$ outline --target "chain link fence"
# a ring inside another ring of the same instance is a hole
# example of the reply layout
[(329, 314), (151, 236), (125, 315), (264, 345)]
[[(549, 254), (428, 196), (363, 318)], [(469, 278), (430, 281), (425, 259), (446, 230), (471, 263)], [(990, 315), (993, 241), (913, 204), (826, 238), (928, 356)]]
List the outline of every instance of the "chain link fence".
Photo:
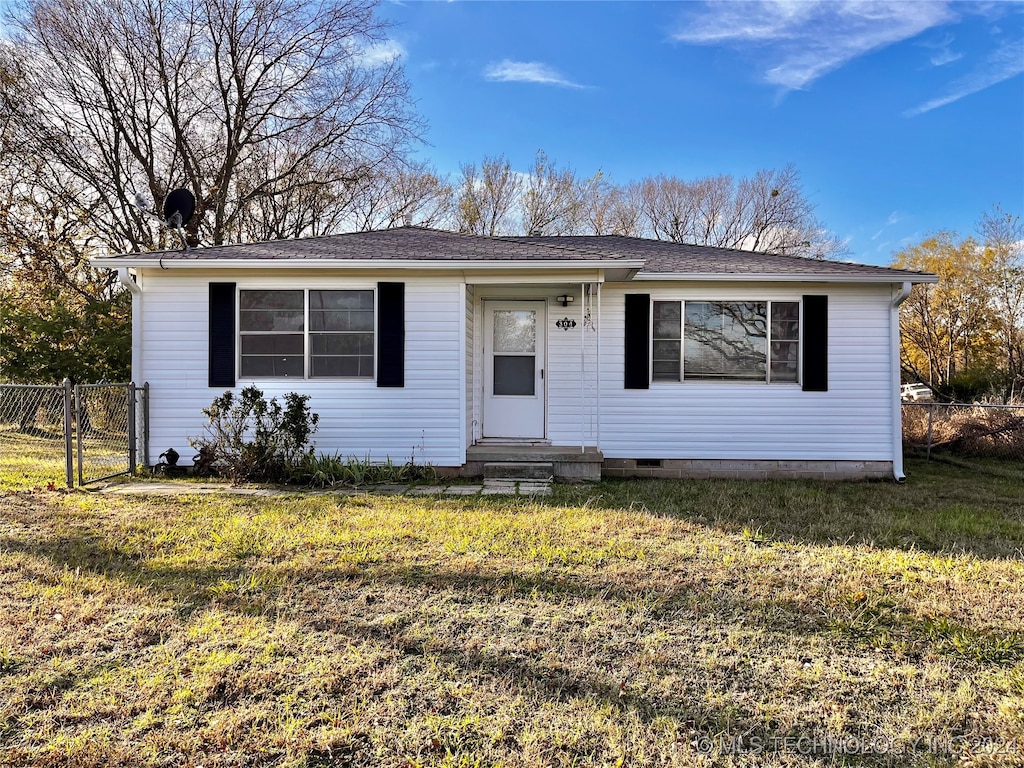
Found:
[(71, 420), (71, 412), (68, 408), (70, 387), (55, 385), (6, 385), (0, 385), (0, 486), (14, 488), (70, 484), (70, 443), (66, 438)]
[(140, 415), (145, 429), (148, 387), (136, 388), (134, 384), (90, 384), (74, 385), (66, 381), (64, 385), (22, 385), (0, 384), (0, 488), (46, 487), (82, 485), (134, 471), (137, 447), (137, 422)]
[(966, 458), (992, 458), (1024, 462), (1024, 405), (994, 405), (951, 403), (904, 403), (902, 407), (904, 448), (906, 453), (923, 455), (930, 459), (934, 454)]

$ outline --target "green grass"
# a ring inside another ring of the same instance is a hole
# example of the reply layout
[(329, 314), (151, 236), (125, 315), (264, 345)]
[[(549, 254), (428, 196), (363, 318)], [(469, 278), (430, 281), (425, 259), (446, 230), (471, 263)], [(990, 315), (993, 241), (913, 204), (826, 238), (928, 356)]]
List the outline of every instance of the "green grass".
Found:
[[(62, 432), (27, 434), (11, 430), (0, 431), (0, 489), (15, 490), (43, 489), (49, 486), (66, 487), (65, 441)], [(119, 472), (127, 466), (126, 440), (123, 436), (95, 435), (89, 437), (82, 446), (86, 478), (105, 476)], [(74, 479), (77, 484), (78, 461), (77, 445), (73, 445)]]
[(637, 766), (642, 765), (875, 766), (1023, 765), (1024, 742), (1024, 495), (1021, 484), (1003, 475), (913, 461), (908, 483), (610, 481), (588, 486), (559, 486), (551, 500), (406, 498), (380, 495), (252, 497), (188, 495), (172, 498), (19, 491), (0, 495), (0, 764), (17, 766)]

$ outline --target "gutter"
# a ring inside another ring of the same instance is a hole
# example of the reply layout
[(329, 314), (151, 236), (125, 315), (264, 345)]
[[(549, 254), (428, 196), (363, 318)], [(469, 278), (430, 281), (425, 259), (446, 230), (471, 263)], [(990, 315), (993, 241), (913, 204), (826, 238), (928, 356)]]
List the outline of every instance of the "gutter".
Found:
[(430, 270), (500, 270), (518, 271), (534, 269), (549, 269), (566, 270), (583, 269), (640, 270), (643, 265), (643, 260), (607, 259), (552, 260), (469, 260), (461, 259), (439, 260), (417, 259), (368, 259), (236, 258), (226, 259), (187, 257), (126, 257), (99, 257), (89, 260), (93, 267), (112, 269), (158, 267), (165, 269), (250, 269), (254, 268), (307, 269), (344, 269), (401, 270), (409, 269)]
[(905, 280), (891, 303), (890, 322), (890, 334), (892, 378), (893, 426), (893, 473), (896, 483), (903, 483), (906, 479), (903, 462), (902, 427), (902, 406), (900, 392), (900, 340), (899, 307), (911, 294), (913, 283)]
[(912, 283), (938, 283), (937, 275), (923, 273), (918, 275), (875, 273), (868, 274), (838, 273), (825, 274), (821, 273), (646, 273), (642, 271), (633, 278), (637, 281), (684, 281), (717, 282), (745, 281), (756, 282), (819, 282), (842, 283), (893, 283), (894, 279), (906, 278)]
[[(117, 270), (118, 281), (132, 294), (131, 324), (132, 328), (131, 373), (131, 380), (141, 387), (143, 377), (143, 314), (142, 310), (143, 292), (141, 287), (126, 267), (122, 267)], [(145, 466), (150, 466), (146, 442), (143, 429), (135, 429), (138, 443), (136, 447), (136, 456), (140, 457)]]

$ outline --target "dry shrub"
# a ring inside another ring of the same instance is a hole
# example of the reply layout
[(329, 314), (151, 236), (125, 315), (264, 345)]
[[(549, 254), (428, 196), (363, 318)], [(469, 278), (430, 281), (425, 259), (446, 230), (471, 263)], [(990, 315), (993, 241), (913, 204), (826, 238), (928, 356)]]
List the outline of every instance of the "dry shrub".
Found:
[(903, 430), (904, 442), (907, 447), (924, 449), (928, 444), (929, 411), (932, 410), (932, 450), (940, 450), (963, 456), (981, 456), (1011, 458), (1024, 458), (1024, 408), (1001, 408), (966, 405), (951, 405), (937, 404), (933, 406), (921, 406), (903, 407)]

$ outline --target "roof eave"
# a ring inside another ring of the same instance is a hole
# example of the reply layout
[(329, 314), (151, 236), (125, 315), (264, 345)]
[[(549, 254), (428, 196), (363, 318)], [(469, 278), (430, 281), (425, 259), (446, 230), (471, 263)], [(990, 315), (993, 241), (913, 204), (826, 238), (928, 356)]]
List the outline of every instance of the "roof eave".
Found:
[(634, 281), (694, 281), (698, 282), (741, 281), (772, 282), (817, 282), (840, 283), (935, 283), (939, 282), (938, 276), (930, 274), (908, 275), (904, 273), (884, 274), (849, 274), (767, 273), (646, 273), (641, 271), (635, 276)]
[(120, 257), (96, 257), (91, 260), (93, 266), (107, 269), (158, 267), (162, 269), (247, 269), (260, 268), (283, 269), (385, 269), (498, 270), (607, 269), (638, 270), (643, 267), (643, 260), (611, 259), (579, 260), (521, 260), (505, 259), (482, 260), (378, 259), (304, 259), (300, 258), (248, 259), (158, 258), (148, 256), (144, 258)]

